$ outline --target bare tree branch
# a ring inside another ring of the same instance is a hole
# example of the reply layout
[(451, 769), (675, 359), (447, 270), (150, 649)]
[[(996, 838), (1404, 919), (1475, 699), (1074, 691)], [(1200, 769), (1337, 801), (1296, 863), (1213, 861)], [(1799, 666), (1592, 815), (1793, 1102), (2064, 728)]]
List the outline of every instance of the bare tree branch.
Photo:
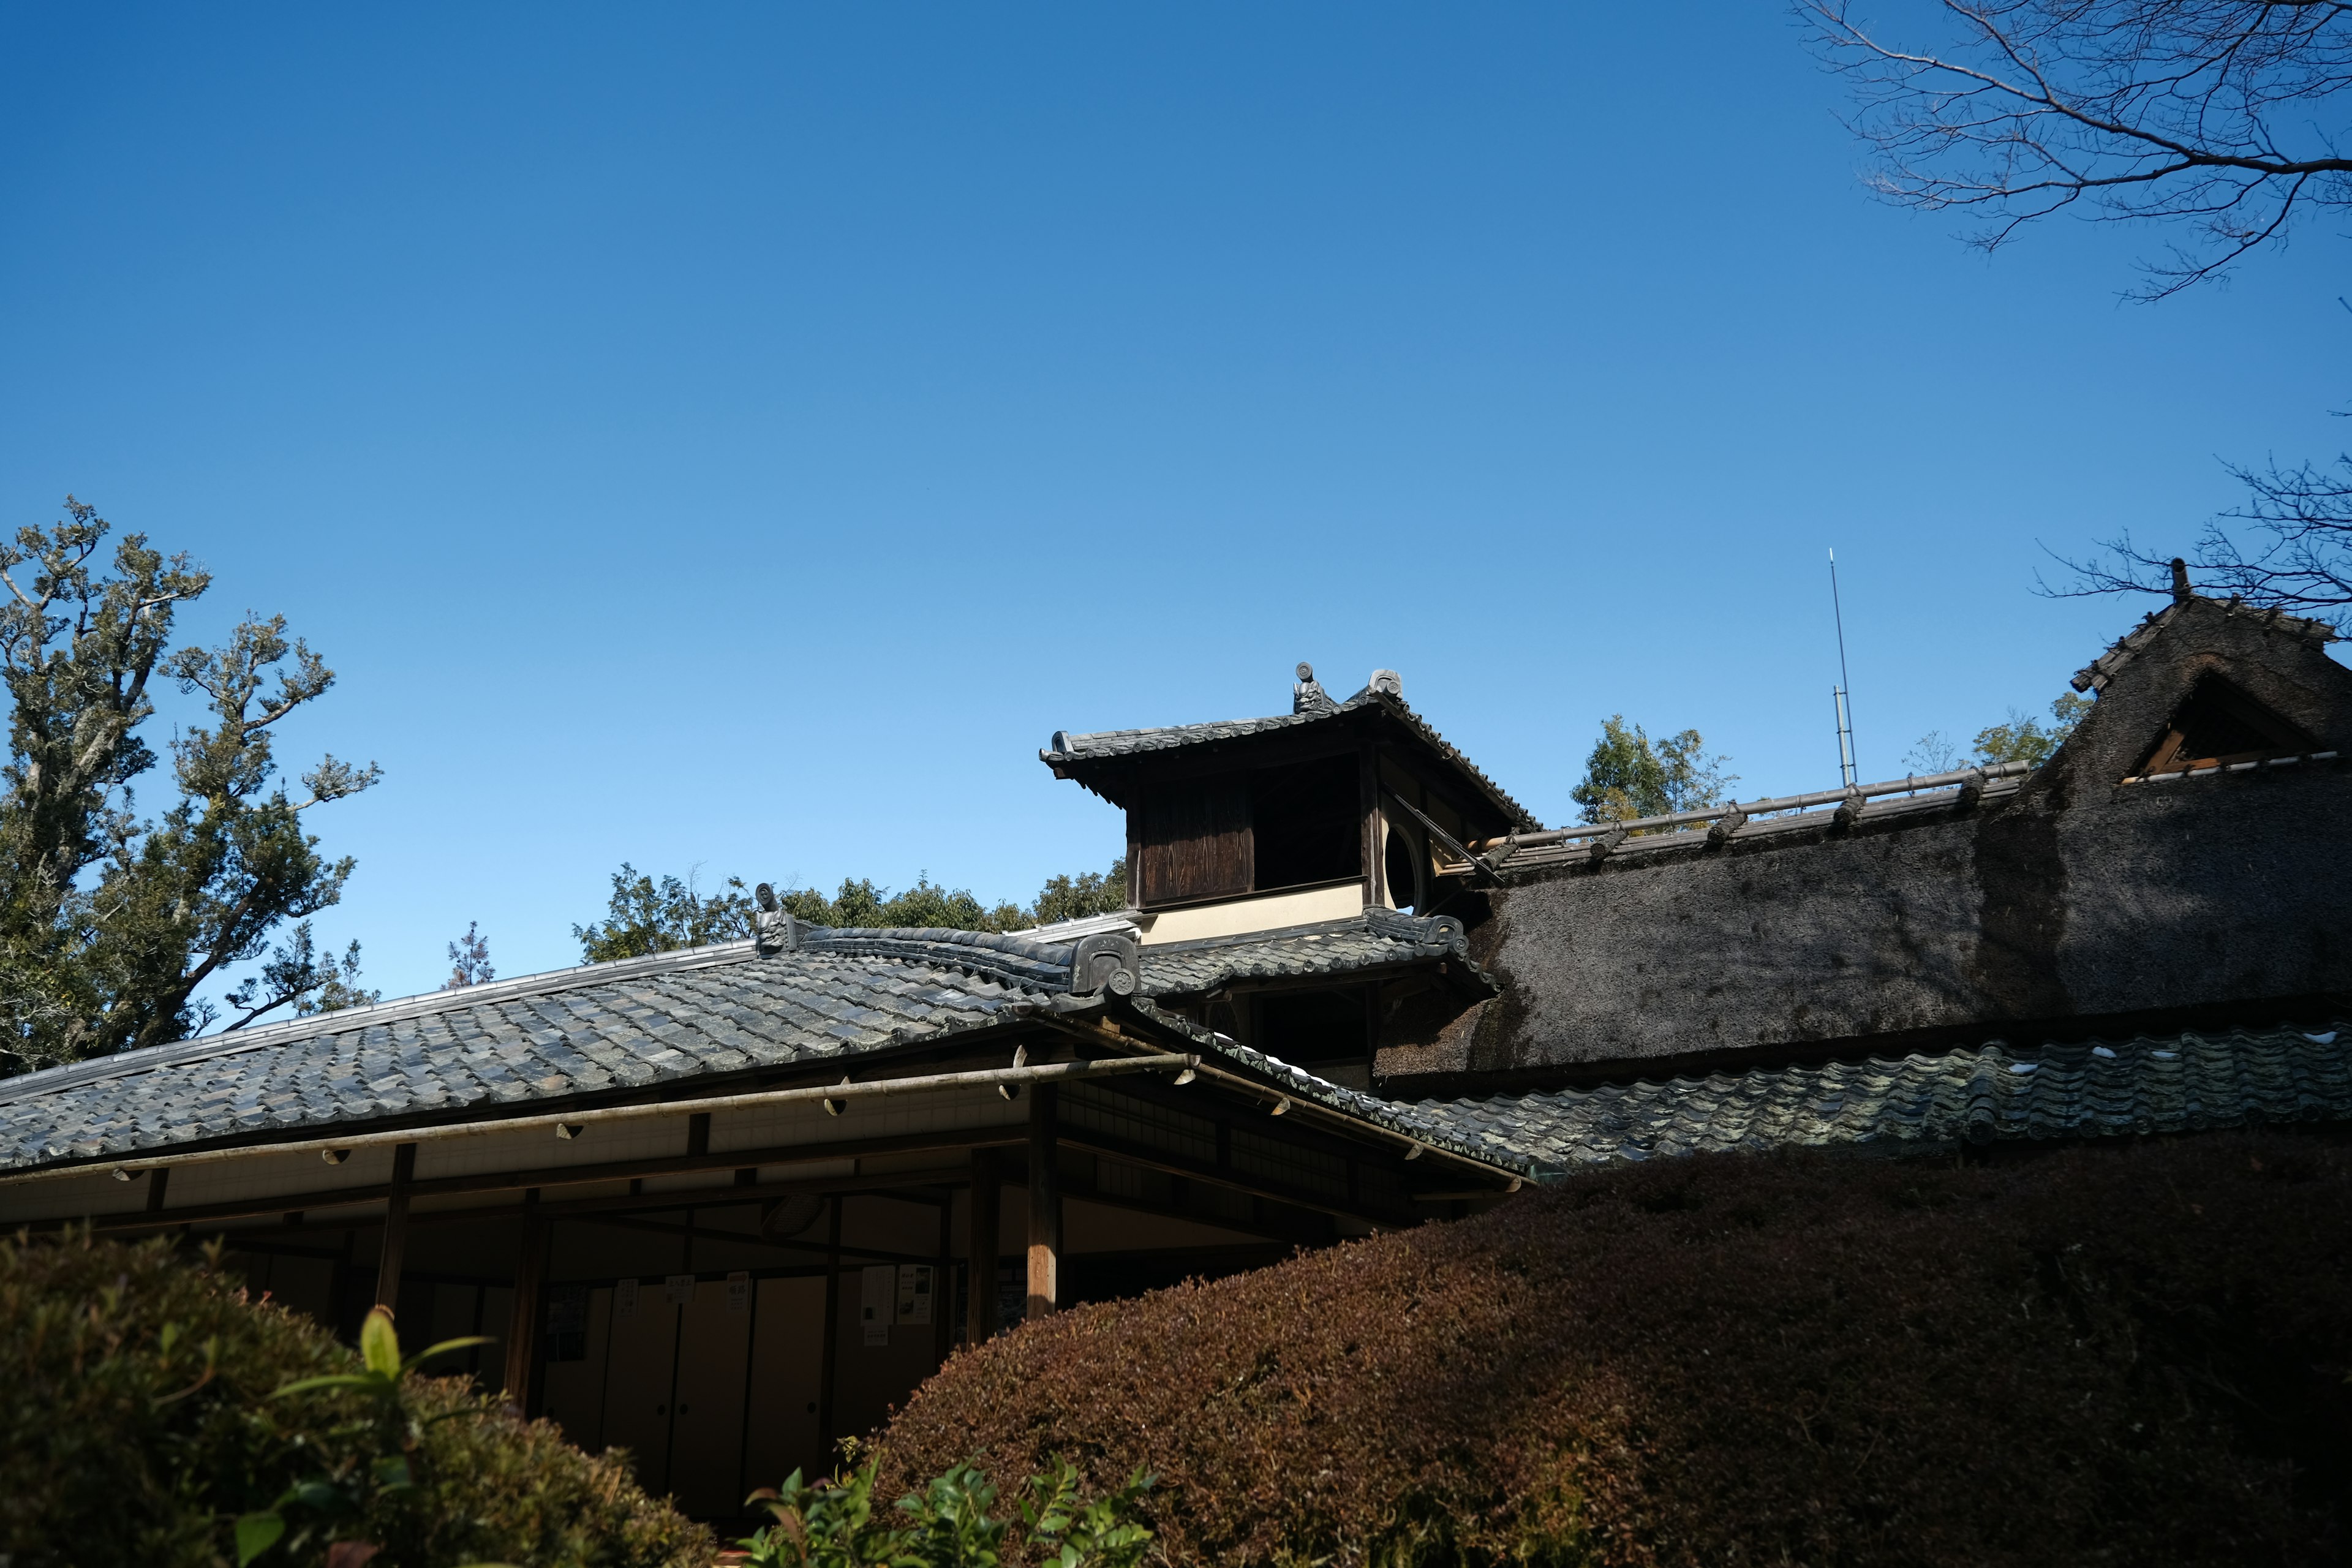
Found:
[(1868, 182), (1884, 199), (1919, 210), (1969, 212), (1979, 221), (1969, 239), (1989, 251), (2008, 243), (2023, 226), (2083, 204), (2100, 221), (2143, 221), (2186, 228), (2191, 239), (2147, 267), (2138, 298), (2157, 299), (2221, 275), (2252, 250), (2284, 245), (2306, 211), (2352, 211), (2352, 159), (2342, 148), (2352, 110), (2352, 6), (2338, 0), (1937, 0), (1948, 34), (1943, 47), (1903, 47), (1856, 18), (1853, 0), (1794, 0), (1820, 56), (1853, 82), (1859, 108), (1849, 125), (1878, 155)]

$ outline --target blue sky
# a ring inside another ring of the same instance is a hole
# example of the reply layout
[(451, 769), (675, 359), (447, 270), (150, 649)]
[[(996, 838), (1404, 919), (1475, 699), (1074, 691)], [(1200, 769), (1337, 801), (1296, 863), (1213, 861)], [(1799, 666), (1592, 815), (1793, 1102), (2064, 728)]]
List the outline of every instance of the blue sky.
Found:
[(321, 935), (363, 941), (370, 980), (395, 994), (436, 984), (447, 940), (478, 919), (502, 974), (568, 963), (616, 865), (809, 882), (932, 877), (1002, 898), (1118, 853), (1118, 816), (1034, 761), (1050, 732), (1280, 711), (1298, 658), (1343, 693), (1394, 666), (1412, 703), (1548, 820), (1559, 820), (1602, 718), (1702, 730), (1754, 795), (1834, 782), (1825, 549), (1839, 551), (1863, 772), (1896, 775), (1912, 741), (2039, 708), (2142, 606), (2035, 597), (2042, 544), (2075, 549), (2119, 529), (2176, 545), (2231, 494), (2218, 459), (2333, 455), (2351, 394), (2340, 240), (2319, 231), (2235, 281), (2153, 308), (2119, 301), (2153, 236), (2066, 223), (1990, 261), (1863, 193), (1840, 96), (1773, 5), (1483, 6), (27, 7), (0, 13), (0, 523), (49, 522), (68, 490), (217, 574), (188, 635), (215, 637), (241, 610), (283, 611), (342, 678), (286, 746), (382, 762), (386, 782), (317, 825), (361, 868)]

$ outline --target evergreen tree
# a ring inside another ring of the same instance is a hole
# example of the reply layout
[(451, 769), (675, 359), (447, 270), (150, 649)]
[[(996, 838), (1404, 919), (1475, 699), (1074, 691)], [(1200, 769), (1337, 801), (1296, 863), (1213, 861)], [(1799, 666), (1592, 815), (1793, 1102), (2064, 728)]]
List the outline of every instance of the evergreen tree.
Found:
[(1689, 728), (1662, 742), (1653, 742), (1641, 725), (1627, 726), (1621, 713), (1605, 720), (1601, 735), (1589, 756), (1584, 779), (1570, 792), (1582, 810), (1581, 820), (1588, 824), (1619, 822), (1720, 805), (1729, 785), (1738, 782), (1738, 775), (1723, 773), (1726, 756), (1705, 754), (1701, 733)]
[[(806, 888), (778, 892), (782, 909), (806, 923), (834, 928), (925, 928), (1007, 932), (1091, 915), (1115, 912), (1127, 907), (1126, 862), (1122, 856), (1107, 872), (1054, 876), (1029, 907), (1007, 901), (987, 906), (971, 892), (930, 882), (926, 871), (913, 886), (895, 893), (868, 879), (845, 878), (832, 896)], [(720, 891), (702, 896), (693, 878), (651, 878), (625, 863), (614, 876), (605, 920), (572, 930), (583, 948), (583, 962), (603, 962), (744, 938), (752, 934), (751, 901), (743, 879), (729, 878)]]
[[(340, 963), (313, 951), (307, 919), (337, 902), (354, 861), (322, 858), (301, 814), (373, 785), (381, 771), (326, 758), (301, 777), (305, 797), (289, 799), (274, 759), (272, 730), (331, 687), (335, 676), (300, 640), (289, 640), (283, 617), (247, 617), (218, 649), (170, 647), (175, 612), (207, 591), (212, 579), (182, 554), (166, 558), (138, 533), (121, 537), (108, 563), (100, 554), (110, 526), (89, 507), (68, 498), (68, 518), (46, 531), (26, 527), (0, 550), (0, 675), (10, 700), (8, 762), (0, 770), (0, 1021), (8, 1034), (0, 1070), (20, 1070), (184, 1038), (220, 1016), (194, 993), (237, 965), (268, 955), (261, 969), (226, 994), (238, 1027), (277, 1008), (319, 998), (356, 983), (356, 948)], [(157, 820), (136, 814), (131, 785), (160, 761), (138, 731), (155, 712), (150, 689), (158, 676), (204, 701), (206, 715), (169, 742), (173, 801)], [(270, 936), (288, 920), (298, 923), (273, 952)]]

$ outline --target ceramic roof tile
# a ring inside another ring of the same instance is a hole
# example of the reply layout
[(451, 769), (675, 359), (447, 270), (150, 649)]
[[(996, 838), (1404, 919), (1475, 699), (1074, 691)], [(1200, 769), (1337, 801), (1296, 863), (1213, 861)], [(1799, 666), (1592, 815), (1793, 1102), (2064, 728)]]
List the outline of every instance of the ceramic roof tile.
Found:
[(1418, 1104), (1433, 1123), (1481, 1148), (1520, 1155), (1550, 1171), (1686, 1152), (1792, 1146), (1895, 1148), (1969, 1142), (2178, 1131), (2270, 1121), (2352, 1120), (2352, 1030), (2340, 1024), (2047, 1045), (2026, 1051), (1998, 1044), (1939, 1054), (1755, 1069), (1745, 1073)]
[[(932, 942), (933, 931), (829, 932), (817, 930), (807, 950), (757, 956), (749, 942), (530, 976), (108, 1058), (0, 1081), (0, 1172), (67, 1158), (123, 1157), (186, 1143), (400, 1118), (429, 1110), (489, 1109), (593, 1089), (681, 1083), (744, 1067), (796, 1065), (908, 1041), (942, 1040), (1068, 1001), (1067, 989), (1050, 990), (1052, 945), (1013, 937)], [(1459, 924), (1371, 911), (1296, 960), (1284, 954), (1299, 933), (1232, 945), (1224, 957), (1185, 955), (1191, 968), (1387, 963), (1460, 952)], [(1328, 1084), (1160, 1011), (1141, 993), (1131, 1004), (1171, 1031), (1268, 1077), (1290, 1091), (1439, 1146), (1475, 1152), (1418, 1112)], [(1071, 972), (1073, 948), (1061, 947), (1064, 977)]]
[(1053, 765), (1142, 754), (1221, 742), (1315, 724), (1377, 706), (1403, 723), (1431, 748), (1470, 777), (1524, 830), (1538, 830), (1540, 822), (1397, 696), (1368, 688), (1344, 701), (1282, 715), (1181, 725), (1081, 733), (1056, 732), (1050, 746), (1039, 752), (1040, 759)]
[(1461, 922), (1444, 917), (1419, 918), (1373, 907), (1343, 920), (1216, 939), (1148, 946), (1142, 950), (1140, 994), (1156, 996), (1199, 995), (1241, 981), (1302, 978), (1320, 974), (1341, 974), (1452, 959), (1492, 989), (1494, 984), (1470, 964)]

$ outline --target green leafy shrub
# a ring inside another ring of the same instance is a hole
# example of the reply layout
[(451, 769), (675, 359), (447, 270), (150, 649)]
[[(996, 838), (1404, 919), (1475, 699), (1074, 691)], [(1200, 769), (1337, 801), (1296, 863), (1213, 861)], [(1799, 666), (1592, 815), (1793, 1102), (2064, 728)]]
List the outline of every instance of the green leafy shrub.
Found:
[[(273, 1398), (287, 1384), (383, 1373), (382, 1342), (373, 1369), (306, 1317), (251, 1300), (224, 1275), (157, 1244), (19, 1237), (0, 1239), (0, 1550), (16, 1568), (120, 1562), (152, 1568), (236, 1563), (241, 1542), (260, 1568), (322, 1564), (333, 1540), (381, 1545), (374, 1568), (433, 1568), (474, 1562), (648, 1568), (709, 1563), (716, 1548), (709, 1533), (642, 1491), (618, 1457), (583, 1455), (546, 1422), (524, 1422), (459, 1379), (402, 1377), (396, 1401), (347, 1381)], [(274, 1513), (282, 1530), (266, 1543), (259, 1518)]]
[(2281, 1131), (2083, 1146), (1984, 1165), (1805, 1156), (1698, 1156), (1587, 1174), (1469, 1220), (1378, 1237), (1253, 1273), (1064, 1312), (964, 1352), (923, 1387), (882, 1436), (880, 1484), (890, 1487), (967, 1459), (1011, 1474), (1066, 1453), (1098, 1485), (1148, 1461), (1163, 1480), (1144, 1504), (1167, 1559), (1180, 1563), (1573, 1564), (2282, 1564), (2341, 1561), (2352, 1472), (2352, 1152), (2327, 1136)]
[(1056, 1456), (1045, 1474), (1032, 1476), (1015, 1507), (1022, 1534), (1008, 1545), (1014, 1519), (992, 1517), (998, 1491), (976, 1467), (954, 1463), (922, 1489), (898, 1499), (893, 1515), (877, 1513), (874, 1503), (878, 1458), (824, 1485), (807, 1486), (797, 1470), (778, 1489), (763, 1489), (752, 1497), (773, 1515), (774, 1522), (741, 1542), (752, 1568), (856, 1568), (865, 1564), (903, 1565), (907, 1568), (997, 1568), (1000, 1563), (1025, 1561), (1067, 1568), (1136, 1568), (1153, 1537), (1137, 1517), (1139, 1500), (1155, 1480), (1139, 1468), (1117, 1489), (1091, 1500), (1081, 1498), (1078, 1468)]

